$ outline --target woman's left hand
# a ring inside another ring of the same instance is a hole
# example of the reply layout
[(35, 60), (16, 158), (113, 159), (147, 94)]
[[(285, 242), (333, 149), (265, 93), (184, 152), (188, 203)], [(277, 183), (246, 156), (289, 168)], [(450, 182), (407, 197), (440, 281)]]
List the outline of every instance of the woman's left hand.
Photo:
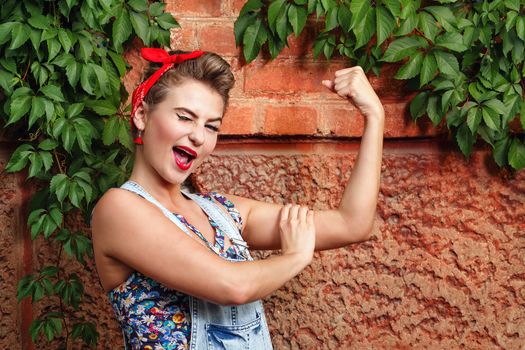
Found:
[(370, 84), (363, 70), (359, 65), (352, 67), (336, 71), (334, 80), (323, 80), (322, 83), (326, 87), (343, 98), (348, 99), (355, 104), (355, 105), (366, 118), (377, 117), (384, 117), (384, 111), (381, 103), (377, 95)]

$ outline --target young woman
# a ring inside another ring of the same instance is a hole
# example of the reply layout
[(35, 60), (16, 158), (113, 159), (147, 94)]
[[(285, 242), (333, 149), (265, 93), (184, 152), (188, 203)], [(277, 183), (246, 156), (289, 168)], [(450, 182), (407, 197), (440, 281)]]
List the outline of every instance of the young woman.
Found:
[[(334, 79), (322, 82), (328, 89), (355, 104), (367, 120), (358, 156), (338, 209), (313, 212), (303, 206), (271, 204), (231, 195), (213, 193), (193, 194), (182, 191), (181, 185), (215, 148), (218, 133), (234, 80), (228, 64), (216, 54), (200, 52), (170, 54), (160, 49), (142, 49), (143, 57), (153, 62), (148, 78), (133, 93), (131, 122), (136, 145), (135, 163), (129, 180), (119, 188), (109, 189), (95, 206), (92, 219), (93, 241), (97, 270), (122, 328), (127, 349), (272, 349), (271, 342), (261, 300), (295, 276), (311, 262), (314, 250), (334, 249), (367, 239), (372, 229), (379, 187), (384, 118), (383, 107), (360, 66), (336, 71)], [(280, 249), (282, 254), (254, 262), (247, 247), (253, 250)]]

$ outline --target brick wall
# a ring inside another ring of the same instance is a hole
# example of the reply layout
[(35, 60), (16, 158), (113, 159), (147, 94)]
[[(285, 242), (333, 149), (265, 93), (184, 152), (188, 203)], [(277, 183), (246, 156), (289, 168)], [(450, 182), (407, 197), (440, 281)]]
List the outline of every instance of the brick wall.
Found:
[[(486, 146), (476, 147), (470, 160), (464, 159), (443, 128), (434, 128), (426, 120), (413, 124), (406, 110), (410, 94), (402, 83), (392, 79), (396, 66), (385, 66), (379, 77), (371, 76), (370, 80), (384, 104), (386, 115), (384, 153), (380, 195), (373, 236), (370, 241), (336, 250), (317, 253), (311, 266), (264, 301), (275, 349), (523, 349), (525, 333), (525, 173), (512, 174), (496, 169)], [(333, 208), (337, 205), (355, 160), (363, 127), (363, 118), (351, 105), (326, 91), (320, 83), (346, 64), (337, 58), (329, 62), (312, 59), (311, 48), (317, 27), (311, 22), (301, 37), (290, 39), (290, 46), (273, 62), (262, 56), (247, 66), (234, 44), (233, 23), (243, 4), (243, 0), (204, 1), (172, 0), (166, 5), (183, 27), (172, 32), (172, 47), (187, 50), (200, 49), (218, 52), (231, 63), (237, 81), (221, 132), (222, 136), (215, 153), (191, 178), (199, 190), (212, 189), (267, 201), (302, 203), (317, 209)], [(47, 263), (51, 247), (40, 239), (31, 245), (25, 224), (29, 188), (21, 175), (2, 175), (0, 203), (0, 286), (1, 313), (0, 346), (14, 349), (53, 348), (45, 343), (32, 346), (24, 327), (41, 306), (16, 305), (13, 282), (32, 268)], [(87, 294), (79, 312), (88, 319), (97, 322), (101, 337), (97, 349), (122, 349), (119, 330), (106, 297), (101, 290), (93, 265), (83, 268), (68, 262), (69, 269), (81, 271)], [(130, 91), (144, 67), (135, 50), (131, 50), (127, 58), (134, 68), (125, 82)], [(2, 169), (15, 146), (6, 140), (0, 144), (0, 165)], [(86, 229), (78, 218), (68, 218), (68, 226)], [(274, 253), (258, 252), (260, 258)]]

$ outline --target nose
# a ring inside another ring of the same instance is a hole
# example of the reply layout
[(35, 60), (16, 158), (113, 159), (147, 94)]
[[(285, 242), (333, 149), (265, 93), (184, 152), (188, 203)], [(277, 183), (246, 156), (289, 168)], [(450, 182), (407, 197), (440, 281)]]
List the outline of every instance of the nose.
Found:
[(194, 124), (190, 133), (189, 136), (190, 141), (196, 146), (200, 146), (204, 143), (205, 133), (205, 128), (203, 125), (199, 125), (199, 123), (194, 123)]

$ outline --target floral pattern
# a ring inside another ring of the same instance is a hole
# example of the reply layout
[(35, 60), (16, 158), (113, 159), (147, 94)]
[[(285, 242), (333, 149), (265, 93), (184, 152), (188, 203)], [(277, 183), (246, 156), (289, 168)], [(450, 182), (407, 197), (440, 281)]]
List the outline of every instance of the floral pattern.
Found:
[[(135, 270), (126, 281), (108, 293), (111, 304), (122, 328), (127, 348), (134, 350), (142, 349), (147, 350), (183, 350), (189, 348), (191, 327), (191, 316), (189, 308), (189, 296), (176, 290), (170, 289)], [(224, 233), (213, 220), (209, 218), (210, 223), (215, 229), (215, 235), (216, 245), (211, 247), (219, 255), (226, 258), (239, 258), (239, 252), (237, 247), (232, 245), (224, 251)], [(242, 220), (240, 214), (235, 208), (232, 202), (217, 193), (211, 192), (200, 196), (213, 201), (212, 197), (224, 205), (240, 229), (242, 225)], [(175, 214), (180, 220), (202, 239), (208, 243), (199, 231), (180, 214)]]

